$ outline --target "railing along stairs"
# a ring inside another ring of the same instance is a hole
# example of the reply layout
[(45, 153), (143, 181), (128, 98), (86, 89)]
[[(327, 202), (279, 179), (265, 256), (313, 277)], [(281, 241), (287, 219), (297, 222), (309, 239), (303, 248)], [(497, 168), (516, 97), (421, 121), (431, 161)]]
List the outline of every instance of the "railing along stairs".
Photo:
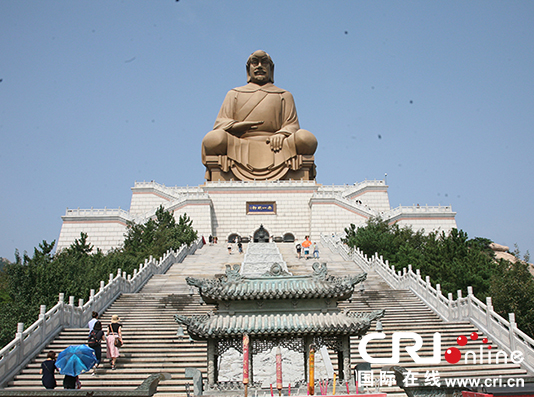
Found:
[(47, 312), (45, 305), (41, 305), (39, 319), (25, 330), (23, 323), (18, 323), (16, 336), (12, 341), (0, 350), (0, 388), (4, 387), (8, 382), (12, 378), (24, 368), (31, 360), (38, 353), (64, 328), (84, 327), (91, 318), (93, 310), (101, 314), (123, 293), (134, 293), (140, 290), (153, 275), (165, 273), (172, 264), (182, 262), (186, 256), (192, 254), (203, 245), (203, 241), (200, 237), (189, 247), (184, 245), (177, 251), (169, 251), (157, 261), (151, 257), (139, 265), (139, 270), (135, 269), (132, 275), (128, 275), (119, 268), (116, 275), (110, 274), (108, 284), (101, 280), (99, 291), (95, 294), (94, 288), (90, 292), (89, 300), (85, 304), (82, 298), (75, 307), (74, 296), (69, 297), (69, 302), (65, 303), (64, 294), (60, 294), (58, 303)]
[(393, 265), (389, 265), (388, 260), (384, 261), (382, 256), (375, 255), (369, 258), (358, 249), (352, 249), (342, 242), (339, 236), (321, 234), (321, 241), (333, 252), (339, 253), (345, 260), (354, 262), (365, 271), (373, 270), (379, 275), (394, 289), (409, 289), (414, 293), (430, 308), (445, 321), (468, 321), (494, 340), (497, 345), (509, 355), (513, 352), (520, 352), (523, 359), (521, 365), (531, 373), (534, 373), (534, 340), (517, 327), (514, 313), (509, 313), (509, 322), (494, 311), (491, 297), (487, 297), (485, 304), (474, 296), (472, 287), (468, 287), (467, 296), (463, 298), (461, 289), (457, 291), (457, 300), (453, 299), (452, 292), (446, 298), (441, 291), (439, 283), (435, 288), (431, 285), (429, 275), (423, 280), (418, 269), (414, 272), (411, 265), (398, 272)]

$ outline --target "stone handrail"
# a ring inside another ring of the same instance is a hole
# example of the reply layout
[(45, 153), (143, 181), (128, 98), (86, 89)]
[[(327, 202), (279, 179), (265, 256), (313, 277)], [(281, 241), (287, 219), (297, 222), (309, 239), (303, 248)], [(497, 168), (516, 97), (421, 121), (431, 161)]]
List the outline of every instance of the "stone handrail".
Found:
[(319, 188), (321, 192), (330, 192), (336, 194), (341, 194), (344, 196), (349, 196), (367, 187), (374, 186), (386, 186), (385, 181), (383, 180), (369, 180), (365, 179), (364, 181), (348, 185), (347, 184), (343, 185), (323, 185)]
[(264, 180), (242, 181), (236, 181), (232, 180), (228, 181), (206, 181), (205, 184), (206, 187), (217, 187), (222, 186), (226, 187), (241, 186), (269, 187), (273, 187), (277, 185), (286, 186), (312, 186), (314, 187), (318, 184), (313, 180), (293, 180), (280, 180), (272, 181)]
[(394, 208), (384, 214), (390, 218), (396, 215), (405, 214), (410, 213), (408, 214), (423, 213), (453, 213), (451, 205), (445, 206), (440, 205), (436, 206), (427, 206), (429, 205), (421, 206), (417, 205), (409, 206), (401, 206)]
[(366, 204), (350, 199), (346, 198), (347, 195), (341, 191), (329, 190), (321, 189), (314, 193), (312, 200), (329, 199), (336, 200), (339, 204), (344, 205), (355, 210), (358, 210), (375, 216), (379, 215), (384, 219), (391, 219), (397, 216), (406, 215), (428, 214), (445, 215), (449, 216), (455, 214), (452, 210), (451, 206), (400, 206), (387, 211), (383, 211), (381, 212), (371, 208)]
[(102, 209), (93, 209), (95, 208), (87, 209), (81, 209), (79, 208), (75, 209), (71, 209), (67, 208), (66, 211), (65, 216), (72, 217), (81, 217), (104, 216), (118, 216), (123, 218), (127, 220), (131, 219), (129, 212), (119, 208), (117, 209), (110, 209), (106, 208)]
[[(198, 192), (191, 192), (185, 193), (178, 197), (168, 202), (163, 205), (166, 211), (171, 211), (175, 208), (186, 203), (190, 200), (210, 200), (209, 196), (207, 193), (196, 191)], [(136, 223), (145, 223), (150, 219), (155, 217), (157, 208), (142, 214), (129, 215), (132, 221)]]
[(174, 186), (170, 187), (151, 181), (153, 182), (136, 182), (132, 190), (134, 192), (140, 189), (151, 189), (156, 192), (171, 200), (178, 198), (185, 195), (193, 195), (204, 192), (201, 186), (192, 186), (182, 187)]
[(509, 355), (513, 351), (520, 351), (524, 359), (521, 365), (530, 372), (534, 374), (534, 340), (516, 327), (515, 313), (509, 313), (509, 322), (493, 310), (492, 299), (488, 297), (485, 304), (474, 296), (472, 287), (468, 287), (467, 297), (462, 297), (462, 290), (457, 290), (457, 300), (452, 299), (454, 294), (450, 293), (445, 298), (438, 283), (433, 287), (428, 276), (423, 280), (418, 269), (414, 272), (411, 265), (398, 272), (394, 267), (377, 254), (369, 258), (358, 249), (351, 250), (338, 236), (330, 236), (322, 234), (321, 241), (333, 252), (339, 253), (346, 261), (353, 261), (365, 271), (373, 270), (378, 274), (394, 289), (410, 289), (430, 308), (445, 321), (469, 321)]
[[(131, 221), (138, 223), (144, 223), (155, 216), (157, 208), (142, 214), (132, 214), (129, 212), (119, 208), (113, 209), (108, 208), (98, 209), (93, 208), (87, 209), (68, 209), (67, 207), (65, 215), (61, 217), (65, 220), (69, 218), (88, 218), (93, 217), (97, 218), (108, 217), (120, 217), (124, 222)], [(200, 191), (191, 191), (187, 192), (184, 192), (177, 196), (175, 194), (169, 202), (165, 203), (164, 208), (167, 210), (171, 210), (175, 207), (182, 205), (189, 200), (210, 200), (209, 196), (207, 193)]]
[(58, 303), (46, 312), (46, 305), (41, 305), (39, 319), (25, 330), (23, 322), (18, 324), (15, 339), (0, 350), (0, 388), (5, 386), (9, 380), (24, 368), (36, 354), (44, 348), (63, 328), (85, 327), (91, 318), (93, 310), (102, 314), (122, 293), (134, 293), (140, 290), (154, 274), (163, 274), (175, 263), (181, 263), (187, 255), (192, 254), (203, 245), (203, 241), (200, 237), (189, 247), (183, 246), (177, 251), (168, 251), (160, 260), (155, 260), (151, 257), (139, 265), (139, 269), (135, 269), (132, 275), (128, 275), (119, 268), (116, 275), (110, 274), (108, 283), (101, 281), (99, 290), (95, 295), (95, 289), (90, 291), (89, 300), (84, 304), (83, 299), (79, 300), (76, 307), (73, 296), (69, 297), (69, 302), (65, 303), (64, 294), (60, 294)]
[(145, 181), (141, 182), (136, 180), (134, 184), (134, 188), (151, 188), (162, 191), (183, 192), (183, 193), (190, 192), (202, 191), (201, 186), (191, 186), (187, 185), (186, 187), (180, 186), (168, 186), (152, 181), (149, 182)]
[(319, 191), (314, 193), (311, 200), (316, 201), (323, 199), (332, 200), (342, 206), (344, 206), (357, 211), (368, 214), (370, 216), (375, 216), (379, 214), (379, 212), (370, 208), (370, 207), (365, 204), (359, 203), (353, 200), (348, 199), (343, 196), (340, 192), (336, 193), (330, 192)]

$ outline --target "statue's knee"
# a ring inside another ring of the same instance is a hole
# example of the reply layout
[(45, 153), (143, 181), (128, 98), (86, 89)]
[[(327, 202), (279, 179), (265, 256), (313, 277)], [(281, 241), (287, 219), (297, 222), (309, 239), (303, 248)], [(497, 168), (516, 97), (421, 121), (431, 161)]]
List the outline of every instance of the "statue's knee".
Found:
[(202, 145), (205, 151), (205, 155), (223, 155), (227, 153), (227, 132), (223, 130), (213, 130), (206, 134), (202, 141)]
[(306, 130), (300, 129), (295, 134), (295, 142), (298, 155), (299, 154), (308, 155), (312, 155), (315, 153), (317, 146), (317, 140), (315, 136), (310, 132)]

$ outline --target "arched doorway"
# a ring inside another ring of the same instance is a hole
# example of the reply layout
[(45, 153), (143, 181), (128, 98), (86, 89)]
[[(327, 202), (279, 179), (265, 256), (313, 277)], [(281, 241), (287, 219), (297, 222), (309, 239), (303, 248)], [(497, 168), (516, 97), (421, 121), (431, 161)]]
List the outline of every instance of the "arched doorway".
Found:
[(291, 243), (295, 242), (295, 236), (291, 233), (285, 233), (283, 236), (283, 242), (290, 243)]
[(231, 243), (235, 243), (239, 241), (240, 237), (237, 233), (233, 233), (228, 236), (228, 242)]
[(254, 232), (253, 241), (256, 243), (262, 243), (269, 242), (269, 233), (262, 225), (259, 226), (261, 227)]

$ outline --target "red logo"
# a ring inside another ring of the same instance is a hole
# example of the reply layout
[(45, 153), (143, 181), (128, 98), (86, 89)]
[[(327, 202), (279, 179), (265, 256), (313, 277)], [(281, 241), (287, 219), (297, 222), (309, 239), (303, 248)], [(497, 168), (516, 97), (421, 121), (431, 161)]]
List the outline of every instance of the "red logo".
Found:
[[(447, 362), (451, 364), (455, 364), (459, 362), (461, 358), (461, 353), (459, 349), (455, 347), (450, 347), (445, 352), (444, 356)], [(457, 343), (459, 346), (463, 346), (467, 345), (468, 341), (468, 337), (462, 335), (457, 338)], [(470, 336), (471, 341), (476, 341), (480, 336), (474, 331)], [(484, 344), (488, 344), (488, 339), (483, 337), (482, 341)], [(491, 345), (487, 345), (488, 349), (490, 349), (493, 347)]]

